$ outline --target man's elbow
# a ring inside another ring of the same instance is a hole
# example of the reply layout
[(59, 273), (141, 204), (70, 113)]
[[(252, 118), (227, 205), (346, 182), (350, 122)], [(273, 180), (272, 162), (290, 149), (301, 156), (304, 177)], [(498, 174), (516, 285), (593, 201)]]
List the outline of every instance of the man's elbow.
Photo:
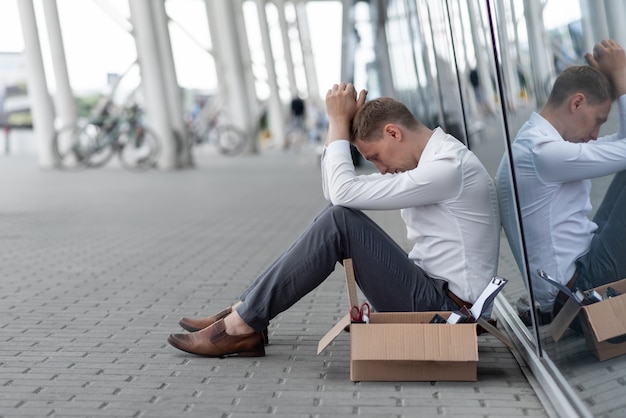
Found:
[(329, 197), (329, 201), (334, 205), (337, 206), (341, 206), (350, 207), (354, 203), (354, 199), (350, 198), (344, 193), (338, 192), (334, 192), (336, 193), (332, 193)]

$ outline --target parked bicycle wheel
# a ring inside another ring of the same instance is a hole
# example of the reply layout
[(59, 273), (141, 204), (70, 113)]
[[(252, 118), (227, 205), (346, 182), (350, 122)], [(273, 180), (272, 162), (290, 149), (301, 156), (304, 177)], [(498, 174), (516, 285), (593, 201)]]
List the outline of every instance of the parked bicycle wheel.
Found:
[(75, 126), (68, 126), (56, 131), (52, 141), (52, 148), (56, 166), (62, 169), (78, 169), (86, 167), (86, 163), (87, 153), (86, 144), (92, 139), (84, 136), (88, 134)]
[(92, 124), (88, 124), (84, 126), (73, 125), (65, 127), (55, 133), (52, 143), (53, 154), (55, 158), (57, 167), (66, 170), (73, 170), (87, 167), (94, 166), (94, 161), (101, 164), (105, 163), (110, 159), (113, 154), (113, 149), (109, 146), (100, 146), (100, 128)]
[(89, 124), (83, 129), (96, 134), (92, 135), (93, 140), (90, 144), (87, 162), (88, 167), (95, 168), (103, 167), (105, 165), (109, 162), (115, 153), (115, 130), (113, 129), (106, 130), (106, 128), (101, 128), (99, 125)]
[(124, 168), (141, 171), (156, 167), (160, 153), (161, 147), (156, 135), (152, 130), (146, 127), (136, 127), (120, 135), (119, 140), (119, 149), (118, 151), (120, 160)]
[(246, 134), (237, 128), (231, 125), (222, 125), (217, 130), (216, 144), (220, 152), (225, 155), (236, 155), (242, 152), (246, 146), (247, 140)]

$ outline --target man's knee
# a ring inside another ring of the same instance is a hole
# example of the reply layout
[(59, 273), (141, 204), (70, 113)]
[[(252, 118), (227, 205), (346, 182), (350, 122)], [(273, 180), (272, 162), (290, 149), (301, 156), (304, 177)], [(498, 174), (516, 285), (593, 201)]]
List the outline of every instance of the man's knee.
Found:
[(328, 214), (335, 219), (363, 218), (365, 216), (362, 211), (345, 207), (338, 205), (331, 205), (328, 209)]
[(321, 227), (325, 226), (335, 228), (342, 230), (345, 230), (349, 224), (354, 225), (357, 220), (361, 221), (366, 217), (361, 211), (337, 205), (330, 205), (316, 218), (314, 223)]

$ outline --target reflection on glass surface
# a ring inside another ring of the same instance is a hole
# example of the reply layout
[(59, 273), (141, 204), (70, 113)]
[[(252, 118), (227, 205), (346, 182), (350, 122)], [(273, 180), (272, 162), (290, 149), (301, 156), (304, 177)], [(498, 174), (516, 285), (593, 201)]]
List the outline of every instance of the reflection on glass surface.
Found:
[[(601, 204), (613, 177), (605, 175), (626, 169), (626, 147), (619, 140), (608, 146), (601, 144), (604, 140), (587, 143), (573, 143), (597, 135), (593, 126), (605, 119), (608, 108), (602, 99), (596, 100), (587, 110), (595, 115), (589, 119), (582, 117), (563, 120), (562, 114), (555, 122), (554, 114), (545, 110), (546, 102), (557, 75), (569, 66), (584, 64), (584, 52), (591, 50), (591, 45), (601, 39), (598, 28), (607, 24), (616, 15), (624, 19), (626, 12), (622, 4), (617, 10), (602, 2), (585, 2), (590, 9), (581, 14), (577, 2), (568, 2), (566, 7), (557, 7), (557, 0), (548, 0), (542, 14), (535, 1), (511, 2), (519, 7), (516, 14), (526, 18), (526, 40), (519, 39), (521, 49), (527, 51), (526, 62), (522, 68), (529, 74), (528, 98), (533, 105), (522, 120), (518, 111), (508, 110), (506, 119), (520, 123), (514, 130), (510, 123), (509, 132), (520, 136), (511, 147), (513, 168), (504, 157), (498, 173), (503, 224), (511, 243), (523, 243), (511, 238), (522, 231), (525, 245), (518, 248), (512, 245), (520, 271), (524, 271), (527, 262), (532, 285), (532, 299), (527, 306), (536, 306), (546, 314), (541, 316), (537, 330), (544, 355), (554, 362), (593, 415), (622, 416), (626, 406), (623, 378), (615, 371), (624, 369), (626, 359), (624, 355), (601, 362), (592, 353), (579, 329), (569, 329), (557, 343), (552, 336), (552, 309), (557, 290), (537, 276), (536, 269), (541, 268), (561, 283), (568, 283), (576, 270), (576, 260), (582, 258), (581, 267), (588, 264), (583, 254), (587, 253), (593, 235), (602, 229), (604, 209)], [(586, 287), (626, 276), (626, 271), (608, 273), (604, 270), (581, 268), (586, 280), (574, 280), (579, 286)], [(600, 136), (617, 132), (619, 112), (615, 108), (603, 126)], [(514, 213), (517, 197), (520, 203), (521, 214)], [(619, 232), (616, 241), (624, 241), (626, 232)], [(620, 213), (624, 213), (624, 203), (615, 205)], [(596, 380), (599, 373), (604, 375), (602, 385)], [(503, 74), (505, 84), (510, 80), (511, 74)], [(521, 225), (515, 222), (516, 215), (522, 219)], [(548, 39), (546, 44), (537, 43), (539, 39)], [(540, 69), (549, 69), (547, 73), (538, 74)], [(603, 163), (594, 164), (590, 161), (601, 159)], [(617, 232), (610, 226), (603, 231)], [(581, 15), (588, 17), (584, 22), (580, 20)], [(519, 128), (527, 119), (529, 124)], [(590, 92), (581, 88), (588, 97)], [(498, 20), (501, 29), (504, 21)], [(508, 181), (513, 176), (515, 184)], [(623, 259), (623, 250), (618, 258)], [(568, 19), (566, 14), (574, 12)]]

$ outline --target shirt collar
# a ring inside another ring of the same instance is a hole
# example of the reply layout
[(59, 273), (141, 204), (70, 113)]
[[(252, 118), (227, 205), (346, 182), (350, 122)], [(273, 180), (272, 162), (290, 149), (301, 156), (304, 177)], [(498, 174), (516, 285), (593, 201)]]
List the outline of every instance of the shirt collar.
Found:
[(529, 124), (535, 126), (545, 132), (546, 136), (552, 138), (559, 138), (562, 140), (564, 140), (561, 135), (554, 126), (538, 113), (536, 112), (532, 112), (528, 121)]
[(441, 145), (445, 139), (447, 135), (440, 127), (435, 128), (424, 149), (422, 152), (420, 159), (420, 162), (424, 162), (433, 160)]

